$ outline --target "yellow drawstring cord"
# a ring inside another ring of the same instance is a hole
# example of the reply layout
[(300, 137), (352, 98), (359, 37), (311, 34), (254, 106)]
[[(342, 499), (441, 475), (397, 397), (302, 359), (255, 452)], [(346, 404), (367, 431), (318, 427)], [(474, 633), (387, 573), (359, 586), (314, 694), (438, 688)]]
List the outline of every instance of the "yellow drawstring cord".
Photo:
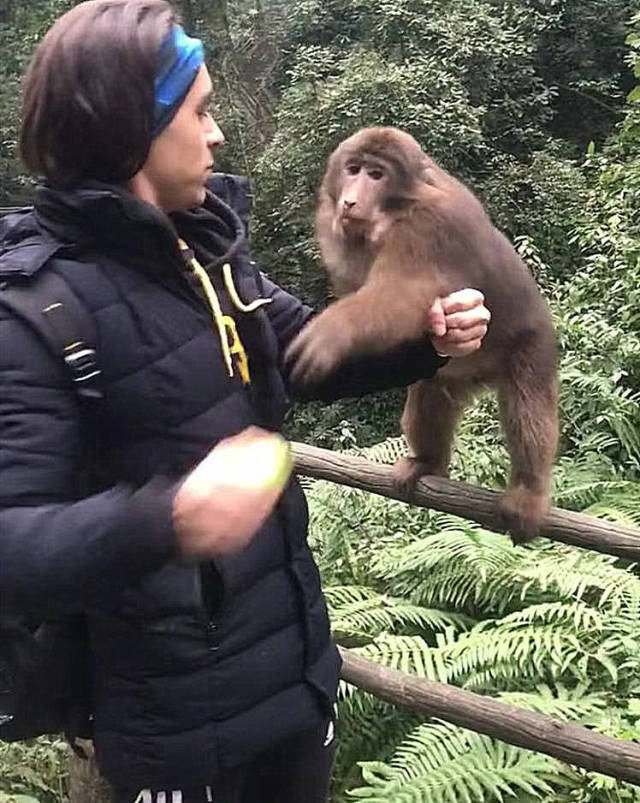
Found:
[[(199, 281), (205, 294), (220, 340), (224, 358), (228, 373), (230, 377), (234, 377), (232, 353), (236, 355), (242, 380), (247, 385), (250, 381), (247, 355), (240, 340), (234, 320), (229, 316), (224, 315), (215, 289), (206, 271), (197, 260), (184, 240), (179, 239), (178, 243), (187, 263)], [(244, 304), (241, 300), (234, 285), (231, 267), (230, 263), (225, 263), (222, 269), (225, 286), (233, 305), (240, 311), (244, 313), (250, 313), (263, 306), (272, 302), (272, 299), (257, 299), (249, 304)], [(228, 330), (233, 334), (233, 343), (229, 345)]]
[[(234, 376), (232, 359), (223, 314), (217, 294), (213, 285), (207, 273), (194, 256), (190, 256), (186, 261), (193, 272), (200, 282), (206, 296), (213, 319), (219, 335), (225, 363), (229, 377)], [(180, 238), (179, 246), (183, 253), (190, 251), (189, 246)]]
[(247, 305), (242, 302), (237, 293), (234, 283), (230, 263), (225, 263), (222, 268), (223, 275), (225, 286), (234, 305), (238, 310), (247, 313), (252, 312), (262, 306), (272, 303), (272, 299), (265, 299), (263, 298), (257, 299)]

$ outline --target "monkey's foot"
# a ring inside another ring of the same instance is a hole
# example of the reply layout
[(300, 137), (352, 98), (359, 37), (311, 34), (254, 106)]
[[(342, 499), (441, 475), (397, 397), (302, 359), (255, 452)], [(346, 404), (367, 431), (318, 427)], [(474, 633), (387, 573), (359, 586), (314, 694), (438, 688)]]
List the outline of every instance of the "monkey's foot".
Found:
[(547, 494), (534, 492), (522, 486), (516, 486), (503, 494), (498, 501), (498, 509), (505, 531), (509, 533), (514, 544), (523, 544), (532, 539), (538, 534), (541, 520), (549, 512), (549, 499)]
[(392, 474), (394, 486), (398, 493), (407, 498), (411, 498), (415, 489), (417, 482), (422, 476), (429, 475), (433, 475), (446, 477), (448, 473), (447, 467), (444, 467), (440, 464), (422, 459), (411, 457), (402, 457), (394, 464)]

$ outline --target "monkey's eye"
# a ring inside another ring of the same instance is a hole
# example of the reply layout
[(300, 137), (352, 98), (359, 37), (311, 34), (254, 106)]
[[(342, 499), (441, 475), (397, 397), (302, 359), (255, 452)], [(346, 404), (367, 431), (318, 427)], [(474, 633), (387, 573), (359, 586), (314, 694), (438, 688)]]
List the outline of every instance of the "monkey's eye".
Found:
[(358, 174), (360, 170), (360, 166), (359, 165), (355, 163), (351, 163), (346, 166), (346, 168), (347, 172), (351, 175), (356, 175)]
[(372, 180), (377, 181), (383, 179), (384, 173), (381, 169), (377, 168), (373, 168), (368, 171), (368, 175)]

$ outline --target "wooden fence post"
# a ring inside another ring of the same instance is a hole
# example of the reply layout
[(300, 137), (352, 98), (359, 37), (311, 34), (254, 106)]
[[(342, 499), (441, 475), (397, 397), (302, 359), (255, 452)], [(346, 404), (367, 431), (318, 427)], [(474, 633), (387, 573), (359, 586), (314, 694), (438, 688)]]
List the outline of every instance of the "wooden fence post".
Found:
[(80, 740), (80, 745), (87, 755), (87, 759), (83, 759), (71, 751), (68, 765), (69, 769), (69, 803), (113, 803), (113, 799), (109, 785), (100, 775), (97, 766), (92, 742), (85, 740)]

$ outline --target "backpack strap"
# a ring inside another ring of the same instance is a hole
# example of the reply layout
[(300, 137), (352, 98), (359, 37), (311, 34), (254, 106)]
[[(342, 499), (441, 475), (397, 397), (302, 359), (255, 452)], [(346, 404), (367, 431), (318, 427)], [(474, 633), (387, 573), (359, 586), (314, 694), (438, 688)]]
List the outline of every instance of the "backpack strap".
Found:
[(94, 399), (103, 397), (97, 383), (101, 373), (98, 363), (95, 347), (97, 337), (94, 323), (90, 315), (64, 279), (51, 269), (42, 270), (32, 281), (16, 283), (8, 282), (0, 283), (0, 304), (18, 316), (40, 337), (55, 356), (63, 359), (76, 392), (81, 398)]

